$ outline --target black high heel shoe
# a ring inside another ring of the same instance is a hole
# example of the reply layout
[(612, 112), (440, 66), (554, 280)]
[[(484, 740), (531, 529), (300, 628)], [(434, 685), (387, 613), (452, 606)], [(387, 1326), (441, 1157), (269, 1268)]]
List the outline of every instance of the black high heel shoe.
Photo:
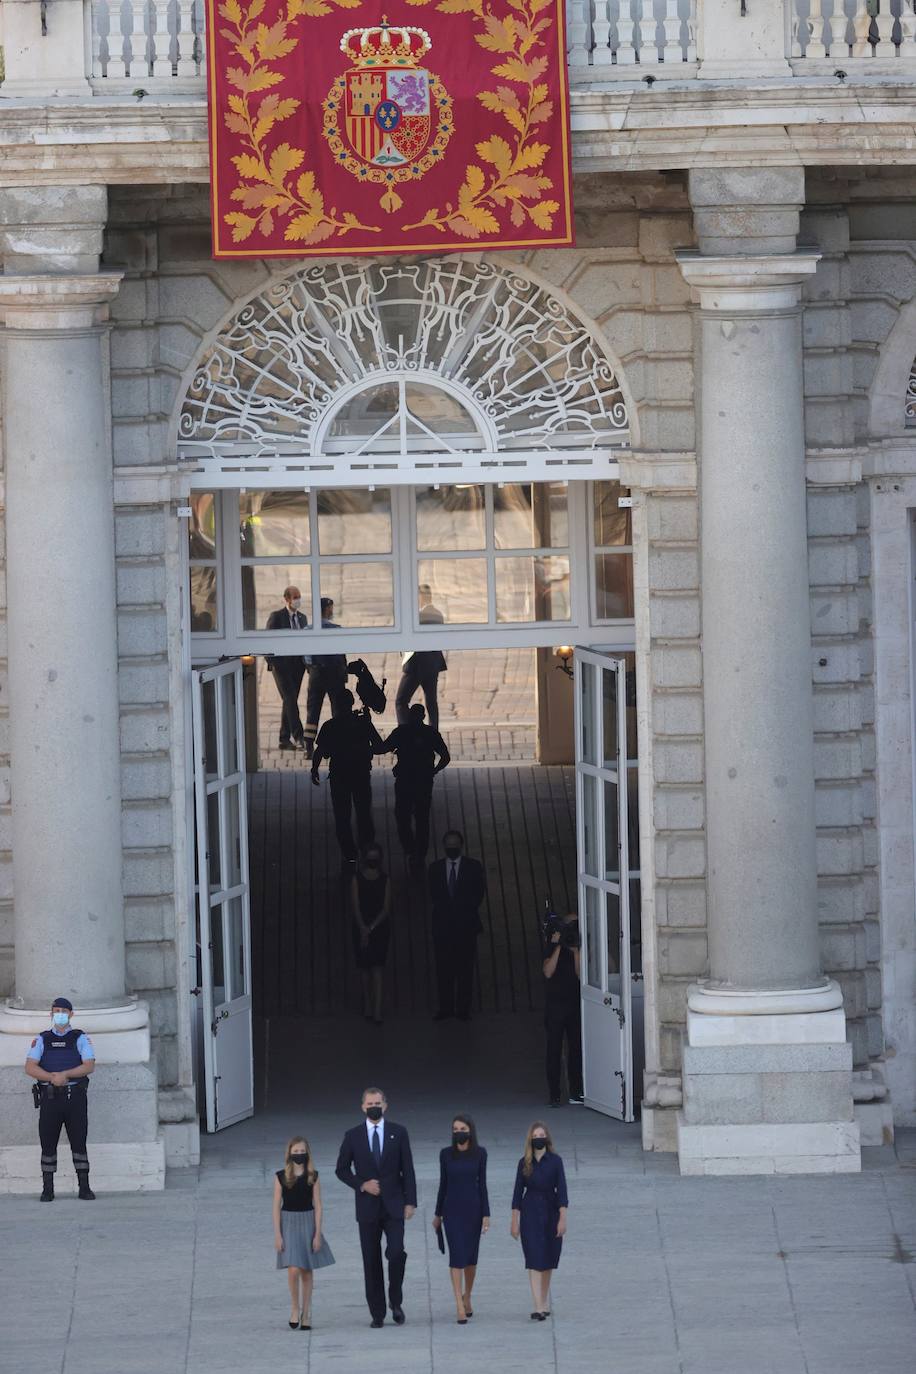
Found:
[(299, 1321), (289, 1321), (288, 1324), (289, 1328), (293, 1330), (299, 1330)]

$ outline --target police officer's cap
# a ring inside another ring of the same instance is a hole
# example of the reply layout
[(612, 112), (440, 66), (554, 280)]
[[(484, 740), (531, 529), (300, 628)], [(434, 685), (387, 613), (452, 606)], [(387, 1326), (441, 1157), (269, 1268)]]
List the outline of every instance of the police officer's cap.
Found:
[(52, 1003), (52, 1008), (61, 1008), (73, 1012), (73, 1006), (70, 1000), (65, 997), (56, 997)]

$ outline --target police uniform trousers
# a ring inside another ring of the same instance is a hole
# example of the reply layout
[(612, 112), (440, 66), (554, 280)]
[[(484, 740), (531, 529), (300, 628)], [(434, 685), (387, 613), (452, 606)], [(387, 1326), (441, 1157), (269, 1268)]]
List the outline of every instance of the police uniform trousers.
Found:
[(39, 1135), (41, 1147), (41, 1168), (43, 1173), (51, 1173), (57, 1170), (57, 1149), (62, 1127), (66, 1130), (76, 1173), (88, 1171), (87, 1140), (88, 1121), (87, 1086), (84, 1080), (72, 1084), (67, 1088), (54, 1088), (51, 1096), (48, 1085), (42, 1085), (41, 1103), (39, 1113)]
[(561, 1074), (563, 1043), (566, 1042), (566, 1060), (569, 1095), (581, 1097), (583, 1090), (582, 1064), (581, 1015), (580, 1000), (576, 999), (562, 999), (554, 1003), (548, 1002), (545, 1012), (546, 1048), (546, 1072), (550, 1099), (555, 1101), (561, 1098)]
[(433, 774), (431, 770), (420, 772), (405, 772), (400, 764), (395, 781), (395, 816), (398, 835), (405, 854), (425, 860), (429, 844), (429, 831), (433, 784)]
[(306, 721), (304, 735), (307, 744), (314, 744), (318, 731), (322, 708), (326, 695), (330, 700), (332, 715), (338, 715), (341, 705), (341, 694), (346, 686), (346, 678), (341, 676), (339, 671), (330, 670), (319, 665), (315, 665), (308, 668), (308, 683), (306, 699)]
[(363, 1263), (366, 1300), (373, 1319), (383, 1320), (386, 1312), (384, 1277), (381, 1246), (383, 1235), (385, 1240), (385, 1258), (388, 1263), (388, 1301), (392, 1308), (401, 1307), (403, 1298), (403, 1283), (407, 1256), (404, 1246), (404, 1217), (398, 1218), (384, 1213), (377, 1218), (358, 1222)]
[(335, 770), (330, 773), (330, 789), (337, 839), (344, 859), (356, 860), (358, 850), (354, 841), (351, 814), (355, 811), (359, 849), (364, 849), (376, 838), (372, 814), (371, 783), (371, 772), (368, 768), (357, 772)]
[(281, 745), (291, 741), (303, 738), (303, 728), (298, 703), (299, 694), (305, 670), (305, 666), (301, 658), (277, 658), (273, 661), (273, 675), (282, 704), (279, 738)]
[(409, 660), (402, 671), (395, 702), (397, 722), (405, 725), (409, 719), (409, 706), (418, 689), (422, 688), (427, 712), (428, 724), (436, 731), (439, 727), (438, 688), (439, 671), (416, 670)]

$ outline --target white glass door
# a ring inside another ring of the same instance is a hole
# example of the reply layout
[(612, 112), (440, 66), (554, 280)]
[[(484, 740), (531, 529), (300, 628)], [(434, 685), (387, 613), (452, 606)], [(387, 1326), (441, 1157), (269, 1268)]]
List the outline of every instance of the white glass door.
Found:
[(213, 1132), (253, 1115), (253, 1060), (246, 774), (244, 744), (243, 666), (236, 660), (192, 674), (192, 695), (195, 786), (198, 940), (200, 950), (207, 1130)]
[(636, 876), (630, 869), (628, 837), (637, 818), (628, 821), (628, 782), (635, 782), (635, 762), (628, 768), (628, 731), (627, 674), (625, 658), (575, 649), (576, 786), (579, 912), (582, 949), (581, 958), (584, 1092), (587, 1105), (627, 1122), (635, 1119), (634, 1042), (640, 1043), (641, 1027), (634, 1027), (634, 981), (642, 976), (631, 958), (631, 894)]

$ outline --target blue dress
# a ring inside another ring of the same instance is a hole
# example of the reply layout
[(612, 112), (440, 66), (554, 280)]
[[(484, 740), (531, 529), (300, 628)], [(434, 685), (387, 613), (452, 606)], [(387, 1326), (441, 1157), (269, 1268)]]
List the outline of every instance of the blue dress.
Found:
[(449, 1266), (456, 1269), (476, 1266), (483, 1218), (490, 1215), (486, 1178), (487, 1151), (479, 1146), (476, 1151), (458, 1152), (449, 1146), (440, 1152), (440, 1181), (435, 1210), (436, 1215), (442, 1217), (449, 1251)]
[(548, 1151), (541, 1161), (533, 1163), (531, 1175), (526, 1177), (523, 1170), (524, 1158), (519, 1162), (511, 1209), (520, 1211), (520, 1234), (526, 1268), (538, 1271), (552, 1270), (558, 1268), (563, 1240), (556, 1235), (560, 1207), (568, 1207), (568, 1196), (563, 1163), (559, 1155)]

